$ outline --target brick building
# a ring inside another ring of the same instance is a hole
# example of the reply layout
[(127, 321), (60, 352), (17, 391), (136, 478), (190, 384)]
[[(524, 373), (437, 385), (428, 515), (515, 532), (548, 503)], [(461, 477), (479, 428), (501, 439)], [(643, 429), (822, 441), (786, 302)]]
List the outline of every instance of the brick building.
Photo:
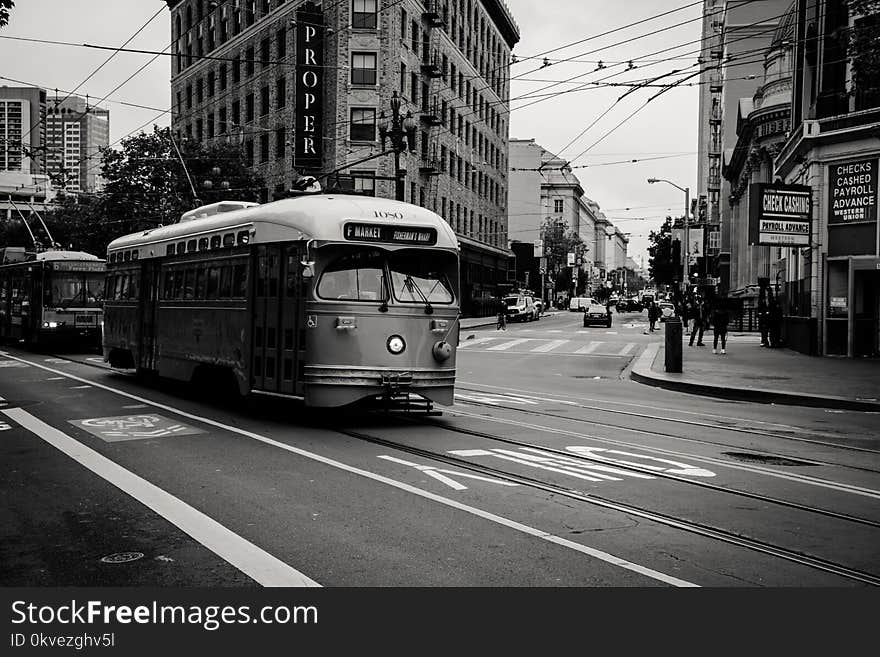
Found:
[(247, 162), (265, 179), (262, 201), (282, 197), (300, 174), (319, 175), (337, 171), (324, 185), (341, 184), (361, 192), (391, 198), (395, 197), (394, 156), (383, 155), (379, 129), (389, 113), (392, 94), (400, 96), (402, 114), (411, 113), (417, 126), (414, 148), (401, 156), (405, 200), (436, 211), (453, 226), (461, 242), (463, 311), (471, 316), (490, 312), (498, 283), (507, 280), (507, 157), (510, 52), (519, 38), (518, 28), (503, 0), (405, 0), (384, 8), (378, 0), (337, 0), (314, 3), (297, 0), (166, 0), (171, 12), (172, 48), (172, 129), (178, 137), (207, 142), (226, 139), (241, 144)]

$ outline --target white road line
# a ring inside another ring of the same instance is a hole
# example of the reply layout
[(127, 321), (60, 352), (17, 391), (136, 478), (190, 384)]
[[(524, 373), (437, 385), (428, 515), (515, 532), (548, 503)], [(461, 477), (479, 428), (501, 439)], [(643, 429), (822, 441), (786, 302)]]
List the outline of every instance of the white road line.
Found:
[(560, 330), (547, 330), (546, 333), (552, 333), (554, 334), (561, 333), (564, 331)]
[[(594, 558), (673, 586), (684, 587), (697, 587), (698, 585), (626, 560), (609, 553), (554, 535), (544, 531), (427, 491), (396, 480), (343, 463), (239, 428), (206, 418), (96, 382), (91, 382), (94, 386), (181, 416), (240, 435), (326, 465), (370, 479), (481, 518), (554, 544), (565, 547)], [(72, 374), (68, 374), (42, 365), (35, 365), (40, 368), (85, 383), (90, 382)], [(9, 358), (26, 363), (23, 359), (0, 352)]]
[(51, 377), (46, 380), (50, 381), (62, 380), (66, 377), (62, 377), (58, 376), (60, 377)]
[(599, 346), (603, 344), (602, 342), (591, 341), (588, 345), (579, 349), (574, 352), (577, 354), (589, 354), (594, 352)]
[(548, 352), (557, 348), (569, 342), (569, 340), (553, 340), (545, 344), (537, 347), (531, 350), (533, 352)]
[(501, 351), (509, 349), (515, 346), (526, 342), (531, 339), (516, 339), (491, 347), (487, 348), (486, 351)]
[(213, 519), (160, 488), (120, 466), (114, 462), (20, 408), (1, 410), (7, 416), (71, 458), (160, 515), (189, 535), (197, 541), (263, 586), (320, 586), (316, 582), (222, 525)]
[(80, 386), (72, 386), (71, 389), (84, 389), (92, 387), (93, 386), (87, 385), (82, 385)]
[(622, 356), (626, 355), (635, 347), (635, 343), (627, 343), (618, 353), (618, 355)]
[(481, 338), (475, 338), (477, 339), (463, 341), (459, 346), (458, 349), (470, 347), (475, 345), (499, 339), (495, 337), (483, 337)]

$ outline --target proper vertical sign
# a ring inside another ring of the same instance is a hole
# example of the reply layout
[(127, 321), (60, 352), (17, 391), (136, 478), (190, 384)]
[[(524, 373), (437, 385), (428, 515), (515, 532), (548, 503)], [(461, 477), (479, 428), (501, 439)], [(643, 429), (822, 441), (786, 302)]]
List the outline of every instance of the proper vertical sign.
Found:
[(323, 133), (322, 121), (324, 70), (323, 62), (325, 27), (321, 9), (311, 2), (306, 2), (297, 10), (296, 49), (296, 121), (294, 129), (295, 140), (294, 165), (306, 169), (320, 169), (322, 165)]

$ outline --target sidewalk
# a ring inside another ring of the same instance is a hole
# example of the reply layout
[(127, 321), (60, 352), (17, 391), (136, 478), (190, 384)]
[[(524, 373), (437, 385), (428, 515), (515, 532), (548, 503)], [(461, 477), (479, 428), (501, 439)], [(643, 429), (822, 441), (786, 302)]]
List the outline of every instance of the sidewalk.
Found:
[(704, 337), (705, 347), (689, 347), (686, 340), (683, 344), (683, 373), (666, 373), (665, 368), (665, 349), (663, 343), (648, 345), (632, 369), (631, 378), (641, 383), (679, 391), (718, 397), (772, 403), (880, 412), (880, 360), (808, 356), (785, 348), (761, 348), (759, 338), (753, 334), (729, 334), (727, 355), (712, 355), (712, 331)]

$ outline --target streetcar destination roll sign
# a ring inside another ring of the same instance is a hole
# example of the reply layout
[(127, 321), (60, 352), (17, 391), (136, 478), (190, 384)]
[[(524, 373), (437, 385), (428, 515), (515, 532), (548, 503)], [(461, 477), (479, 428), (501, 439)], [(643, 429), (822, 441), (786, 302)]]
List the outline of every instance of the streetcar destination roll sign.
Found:
[(382, 224), (346, 223), (344, 227), (344, 236), (346, 240), (427, 245), (434, 245), (437, 240), (437, 232), (435, 228), (421, 227), (412, 227)]
[(792, 246), (810, 246), (812, 210), (812, 197), (811, 188), (807, 186), (754, 183), (750, 185), (749, 210), (749, 245)]

